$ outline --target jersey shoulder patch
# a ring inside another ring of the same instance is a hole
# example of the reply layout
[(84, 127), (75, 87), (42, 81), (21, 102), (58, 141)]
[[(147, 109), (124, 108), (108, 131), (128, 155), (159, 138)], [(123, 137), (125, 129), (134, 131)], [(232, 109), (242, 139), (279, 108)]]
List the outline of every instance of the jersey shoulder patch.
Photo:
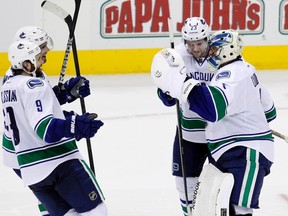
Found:
[(27, 86), (31, 89), (33, 89), (37, 87), (40, 87), (44, 85), (43, 81), (40, 79), (35, 79), (37, 78), (33, 79), (30, 79), (26, 82)]
[(226, 78), (229, 78), (231, 76), (231, 72), (229, 71), (223, 71), (217, 74), (215, 79), (218, 80)]

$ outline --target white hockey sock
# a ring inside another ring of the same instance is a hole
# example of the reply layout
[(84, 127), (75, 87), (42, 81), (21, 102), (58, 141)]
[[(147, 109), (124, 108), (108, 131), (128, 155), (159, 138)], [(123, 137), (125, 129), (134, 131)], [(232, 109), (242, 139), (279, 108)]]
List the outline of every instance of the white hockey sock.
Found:
[(103, 202), (101, 203), (95, 208), (87, 212), (82, 213), (79, 215), (84, 216), (96, 216), (94, 215), (101, 216), (107, 216), (108, 214), (108, 212), (106, 204)]
[[(184, 215), (188, 215), (188, 213), (186, 203), (186, 199), (184, 186), (184, 182), (182, 177), (175, 176), (176, 187), (179, 193), (179, 196), (181, 203), (182, 210)], [(197, 184), (198, 178), (199, 177), (187, 177), (186, 180), (187, 186), (188, 204), (191, 210), (192, 204), (193, 196), (196, 184)]]

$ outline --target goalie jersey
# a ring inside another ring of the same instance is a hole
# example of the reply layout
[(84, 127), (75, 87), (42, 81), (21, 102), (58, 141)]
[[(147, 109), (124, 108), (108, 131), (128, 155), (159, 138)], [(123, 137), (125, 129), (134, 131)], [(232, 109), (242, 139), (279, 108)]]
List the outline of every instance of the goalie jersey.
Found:
[(65, 119), (59, 103), (48, 81), (38, 78), (27, 76), (18, 75), (10, 78), (3, 84), (1, 92), (2, 105), (4, 113), (5, 129), (5, 135), (3, 139), (3, 146), (11, 146), (12, 150), (14, 147), (17, 158), (17, 162), (21, 172), (24, 185), (30, 185), (39, 182), (49, 175), (57, 166), (65, 161), (72, 159), (83, 159), (78, 149), (74, 138), (63, 138), (57, 142), (53, 143), (44, 142), (49, 121), (53, 118)]
[(226, 151), (236, 146), (246, 146), (261, 152), (266, 158), (273, 162), (274, 158), (274, 146), (273, 139), (268, 122), (276, 118), (276, 110), (273, 101), (268, 92), (260, 83), (257, 77), (255, 68), (251, 65), (240, 58), (234, 62), (227, 65), (217, 70), (209, 85), (205, 84), (198, 85), (193, 88), (188, 97), (190, 109), (195, 112), (208, 121), (206, 132), (207, 143), (214, 159), (216, 160)]

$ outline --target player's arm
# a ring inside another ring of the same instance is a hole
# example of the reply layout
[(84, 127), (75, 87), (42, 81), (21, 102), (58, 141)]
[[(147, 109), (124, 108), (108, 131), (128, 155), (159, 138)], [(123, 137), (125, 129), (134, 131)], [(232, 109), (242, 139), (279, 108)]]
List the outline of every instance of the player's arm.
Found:
[(70, 138), (74, 138), (79, 141), (82, 138), (89, 138), (95, 135), (97, 131), (103, 124), (103, 122), (99, 120), (95, 120), (96, 115), (91, 115), (88, 113), (82, 115), (78, 115), (73, 112), (68, 113), (67, 112), (65, 118), (60, 107), (58, 103), (55, 103), (56, 99), (54, 93), (51, 88), (48, 82), (39, 79), (32, 78), (26, 82), (26, 86), (24, 90), (25, 94), (23, 94), (23, 101), (25, 101), (25, 107), (29, 122), (35, 133), (43, 140), (49, 143), (60, 141), (64, 137)]
[(65, 137), (68, 138), (74, 138), (77, 140), (79, 140), (83, 138), (90, 138), (94, 136), (97, 132), (100, 127), (103, 126), (103, 122), (101, 120), (97, 120), (94, 118), (98, 115), (94, 114), (86, 113), (82, 115), (78, 115), (74, 113), (69, 114), (71, 115), (66, 115), (66, 119), (53, 118), (52, 116), (49, 120), (48, 118), (47, 125), (44, 121), (41, 127), (43, 128), (44, 126), (46, 133), (41, 136), (40, 138), (41, 138), (46, 142), (51, 143), (56, 142), (60, 140)]
[(261, 84), (260, 85), (260, 90), (259, 90), (261, 102), (266, 118), (268, 122), (269, 122), (275, 119), (277, 115), (276, 109), (274, 105), (274, 103), (270, 94), (268, 90)]
[(200, 116), (208, 121), (213, 122), (215, 122), (221, 120), (226, 114), (228, 103), (226, 99), (225, 95), (221, 89), (217, 87), (204, 84), (199, 84), (195, 86), (194, 86), (192, 90), (188, 93), (187, 101), (189, 102), (190, 110), (194, 111), (195, 112)]

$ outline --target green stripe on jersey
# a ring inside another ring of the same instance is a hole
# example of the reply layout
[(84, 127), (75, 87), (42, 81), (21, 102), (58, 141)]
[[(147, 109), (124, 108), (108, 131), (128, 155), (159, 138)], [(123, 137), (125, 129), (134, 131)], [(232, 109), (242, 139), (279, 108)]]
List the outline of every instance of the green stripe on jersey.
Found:
[(274, 119), (276, 116), (276, 111), (275, 106), (273, 109), (268, 112), (265, 113), (265, 115), (268, 122), (270, 119)]
[(217, 113), (217, 117), (216, 121), (218, 121), (222, 119), (225, 115), (226, 114), (227, 104), (224, 96), (222, 92), (216, 88), (214, 87), (209, 86), (209, 89), (211, 93), (213, 100), (215, 104)]
[(49, 147), (48, 145), (45, 149), (37, 150), (32, 150), (29, 152), (22, 153), (17, 155), (19, 166), (22, 166), (27, 165), (40, 161), (50, 159), (64, 155), (77, 149), (76, 143), (75, 140), (70, 141), (65, 143), (62, 143), (56, 146), (54, 145)]
[(225, 145), (225, 144), (237, 142), (244, 141), (261, 140), (266, 140), (268, 139), (273, 140), (272, 133), (267, 133), (269, 134), (261, 135), (241, 136), (242, 137), (238, 136), (238, 137), (236, 136), (228, 139), (224, 139), (218, 142), (216, 142), (208, 141), (208, 146), (211, 152), (212, 151), (213, 151), (221, 146)]
[(6, 149), (11, 151), (15, 151), (15, 149), (13, 143), (11, 139), (4, 135), (3, 134), (2, 142), (2, 146)]
[(43, 119), (41, 123), (40, 123), (36, 129), (36, 134), (43, 140), (46, 133), (47, 126), (48, 126), (53, 117), (50, 116), (45, 119)]
[(104, 202), (105, 198), (101, 189), (96, 179), (95, 175), (87, 164), (84, 160), (80, 160), (80, 161), (82, 164), (84, 168), (89, 175), (98, 191), (101, 198), (101, 200), (103, 200)]
[(188, 118), (184, 116), (182, 112), (180, 112), (181, 121), (181, 125), (183, 129), (189, 129), (187, 130), (196, 129), (205, 129), (207, 124), (207, 123), (204, 119), (198, 118)]

